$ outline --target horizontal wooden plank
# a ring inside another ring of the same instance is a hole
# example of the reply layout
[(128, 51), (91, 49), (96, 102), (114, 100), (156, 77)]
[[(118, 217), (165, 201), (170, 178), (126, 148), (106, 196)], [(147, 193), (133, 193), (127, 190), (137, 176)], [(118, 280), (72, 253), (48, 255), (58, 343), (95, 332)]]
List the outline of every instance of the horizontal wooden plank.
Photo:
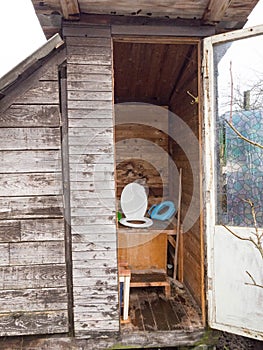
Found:
[[(88, 320), (88, 323), (94, 321), (98, 324), (101, 321), (106, 322), (107, 320), (110, 325), (115, 318), (116, 324), (119, 319), (119, 311), (117, 307), (118, 306), (110, 306), (110, 309), (115, 309), (113, 310), (108, 310), (107, 306), (105, 311), (96, 312), (87, 306), (85, 307), (86, 306), (78, 307), (79, 306), (75, 307), (75, 314), (74, 321), (76, 322), (84, 320), (84, 319)], [(102, 305), (100, 308), (97, 304), (97, 308), (102, 309)]]
[(16, 195), (14, 196), (33, 195), (55, 195), (62, 194), (62, 177), (61, 173), (32, 173), (28, 174), (0, 174), (0, 192), (2, 196), (9, 196)]
[(108, 181), (89, 181), (91, 182), (85, 181), (78, 181), (76, 182), (72, 180), (71, 184), (71, 188), (73, 191), (76, 190), (90, 190), (88, 189), (102, 190), (107, 189), (105, 190), (111, 189), (115, 189), (115, 183), (112, 179), (112, 178)]
[[(113, 96), (112, 92), (98, 91), (91, 92), (87, 91), (78, 91), (74, 90), (76, 91), (69, 91), (68, 93), (68, 97), (69, 101), (99, 101), (99, 103), (102, 101), (112, 101)], [(82, 105), (82, 102), (80, 102), (80, 105)]]
[(2, 114), (0, 120), (0, 127), (29, 127), (48, 126), (52, 127), (60, 125), (60, 114), (58, 105), (31, 105), (13, 105)]
[[(77, 171), (73, 170), (70, 174), (70, 179), (75, 182), (94, 182), (94, 183), (106, 181), (114, 181), (114, 173), (110, 168), (109, 171), (106, 168), (105, 171), (100, 171), (95, 168), (93, 172), (85, 171)], [(101, 188), (100, 186), (97, 188)]]
[(96, 290), (92, 296), (92, 292), (88, 294), (88, 299), (84, 292), (83, 295), (77, 296), (75, 292), (74, 295), (74, 303), (79, 306), (79, 308), (83, 306), (89, 306), (100, 305), (105, 307), (106, 303), (108, 305), (111, 303), (118, 302), (118, 293), (116, 289), (115, 293), (112, 291), (110, 292), (105, 289), (103, 293), (104, 294), (98, 292)]
[(107, 251), (116, 250), (116, 241), (97, 242), (92, 242), (92, 236), (90, 241), (86, 243), (74, 242), (73, 248), (74, 252), (81, 251), (88, 251), (92, 252), (101, 251)]
[(114, 215), (107, 215), (103, 216), (101, 215), (97, 217), (90, 216), (88, 217), (86, 216), (82, 217), (78, 216), (74, 217), (74, 215), (71, 219), (71, 222), (73, 226), (73, 230), (74, 229), (74, 225), (79, 226), (83, 226), (94, 225), (98, 224), (99, 225), (111, 225), (116, 223), (116, 216)]
[[(108, 169), (110, 165), (111, 166), (113, 167), (114, 162), (114, 158), (113, 154), (97, 154), (99, 155), (92, 154), (88, 154), (84, 152), (81, 153), (77, 154), (70, 154), (70, 165), (77, 164), (85, 164), (94, 166), (99, 167), (100, 170), (105, 164)], [(80, 150), (83, 148), (81, 147), (76, 147), (76, 150)]]
[(117, 237), (116, 235), (116, 231), (115, 229), (110, 232), (106, 233), (90, 233), (84, 232), (86, 233), (80, 233), (79, 230), (75, 226), (73, 231), (72, 238), (72, 242), (75, 243), (87, 244), (91, 242), (96, 245), (96, 244), (109, 243), (107, 242), (114, 243), (116, 247), (116, 244)]
[(39, 218), (62, 217), (63, 213), (62, 196), (35, 196), (33, 197), (0, 197), (0, 219)]
[[(84, 123), (86, 118), (91, 124), (89, 125), (92, 129), (98, 127), (92, 124), (92, 123), (99, 119), (108, 119), (112, 121), (111, 127), (113, 127), (114, 123), (113, 122), (113, 110), (112, 105), (107, 107), (107, 109), (96, 109), (98, 108), (90, 109), (79, 109), (81, 108), (73, 109), (69, 109), (68, 111), (68, 115), (69, 119), (81, 119)], [(103, 123), (103, 120), (100, 120), (101, 123)]]
[(100, 146), (112, 146), (113, 149), (113, 145), (114, 142), (113, 137), (113, 133), (103, 134), (96, 133), (91, 139), (87, 136), (76, 135), (78, 136), (69, 136), (69, 144), (70, 146), (81, 145), (87, 145), (87, 149), (96, 145)]
[(5, 290), (10, 289), (40, 288), (51, 288), (66, 287), (66, 271), (65, 264), (60, 265), (56, 264), (50, 265), (44, 265), (22, 266), (5, 266), (0, 268), (1, 279), (0, 284), (0, 288)]
[(86, 76), (90, 74), (112, 75), (111, 66), (109, 65), (99, 65), (93, 64), (95, 65), (89, 64), (68, 64), (67, 75), (69, 81), (86, 81), (87, 77)]
[(40, 81), (37, 85), (26, 92), (18, 98), (15, 100), (15, 104), (49, 104), (53, 105), (55, 104), (59, 104), (59, 87), (58, 82), (54, 81)]
[[(80, 261), (86, 261), (85, 266), (83, 263), (83, 267), (89, 267), (89, 260), (96, 260), (103, 261), (107, 259), (108, 260), (112, 261), (113, 259), (117, 259), (117, 255), (115, 250), (105, 251), (75, 251), (74, 249), (75, 243), (71, 245), (73, 249), (72, 254), (73, 261), (77, 260)], [(86, 286), (88, 285), (92, 285), (92, 280), (91, 278), (90, 284), (86, 284)], [(73, 272), (74, 270), (74, 262), (73, 264)]]
[(69, 146), (69, 154), (76, 155), (89, 155), (91, 158), (92, 156), (96, 157), (98, 162), (100, 162), (99, 158), (101, 158), (101, 162), (103, 162), (103, 156), (109, 154), (112, 158), (112, 162), (113, 160), (113, 145), (107, 145), (103, 146), (93, 145), (87, 144), (89, 145), (77, 145)]
[(47, 310), (56, 310), (67, 309), (67, 292), (66, 288), (61, 287), (59, 288), (52, 288), (32, 289), (10, 290), (0, 290), (0, 295), (1, 313), (12, 312), (19, 312)]
[(21, 335), (40, 334), (44, 334), (63, 333), (68, 331), (68, 319), (67, 310), (58, 310), (56, 311), (48, 311), (21, 313), (16, 312), (14, 313), (0, 314), (0, 336), (14, 336)]
[(97, 119), (91, 118), (93, 119), (85, 119), (81, 118), (81, 119), (76, 118), (72, 119), (69, 119), (69, 127), (72, 128), (82, 128), (80, 127), (87, 128), (92, 127), (104, 129), (113, 126), (113, 120), (111, 117), (103, 118), (98, 117)]
[(42, 242), (30, 242), (10, 243), (10, 265), (23, 265), (46, 264), (61, 264), (65, 263), (65, 259), (64, 242), (62, 241), (46, 241)]
[(84, 191), (86, 190), (76, 191), (72, 191), (71, 194), (71, 198), (72, 206), (74, 207), (73, 203), (77, 203), (78, 201), (83, 202), (87, 201), (86, 202), (86, 207), (92, 206), (92, 202), (94, 205), (98, 204), (98, 206), (112, 205), (115, 200), (115, 189), (109, 190), (97, 190), (93, 189), (95, 190), (90, 190)]
[[(89, 81), (73, 82), (75, 81), (68, 82), (68, 83), (67, 87), (68, 91), (84, 91), (93, 92), (91, 91), (98, 92), (96, 91), (111, 92), (112, 90), (112, 83), (110, 78), (109, 81), (102, 81), (102, 82), (95, 80), (97, 81)], [(87, 114), (86, 112), (85, 117), (87, 117), (88, 113)]]
[(23, 220), (21, 222), (21, 241), (41, 241), (64, 240), (64, 218), (56, 219), (50, 218), (52, 219), (45, 219)]
[(100, 269), (98, 268), (86, 268), (88, 267), (78, 268), (78, 270), (75, 266), (74, 271), (74, 278), (84, 278), (82, 279), (100, 277), (102, 278), (106, 276), (106, 278), (107, 278), (112, 275), (115, 275), (117, 279), (117, 271), (118, 273), (117, 264), (116, 267), (105, 267)]
[(0, 266), (4, 266), (9, 264), (10, 261), (9, 256), (9, 244), (7, 243), (0, 243)]
[[(109, 275), (108, 278), (105, 278), (105, 276), (99, 276), (94, 278), (96, 281), (96, 285), (93, 290), (100, 289), (100, 286), (105, 284), (109, 286), (118, 284), (118, 282), (117, 275)], [(73, 271), (73, 282), (74, 286), (78, 287), (83, 286), (83, 287), (89, 285), (92, 279), (91, 277), (85, 278), (74, 278), (74, 269)]]
[(111, 40), (109, 40), (109, 38), (85, 37), (79, 36), (73, 37), (75, 36), (68, 36), (65, 38), (68, 50), (71, 46), (87, 47), (87, 48), (96, 47), (110, 48), (111, 46)]
[(63, 36), (68, 37), (73, 37), (75, 36), (80, 37), (82, 36), (86, 38), (108, 38), (109, 42), (111, 37), (110, 26), (79, 26), (75, 27), (71, 26), (64, 26), (63, 29)]
[(90, 51), (87, 51), (87, 54), (83, 53), (84, 54), (69, 54), (67, 57), (67, 62), (70, 64), (86, 64), (93, 65), (91, 64), (98, 65), (107, 65), (111, 66), (111, 57), (110, 52), (108, 52), (105, 54), (93, 54), (88, 52)]
[(81, 100), (83, 101), (77, 100), (69, 100), (68, 103), (68, 108), (70, 109), (74, 109), (78, 108), (83, 109), (92, 109), (97, 108), (98, 110), (101, 109), (106, 109), (111, 107), (112, 103), (112, 101), (108, 100), (103, 101), (103, 100)]
[(84, 199), (79, 199), (75, 200), (71, 199), (71, 208), (94, 208), (92, 207), (101, 208), (110, 208), (115, 211), (116, 203), (115, 197), (112, 196), (111, 198), (99, 198), (97, 197), (96, 199), (92, 198)]
[(93, 332), (106, 332), (104, 331), (111, 332), (119, 332), (119, 319), (113, 320), (93, 320), (87, 321), (87, 320), (84, 314), (82, 321), (81, 319), (74, 321), (75, 331), (76, 336), (86, 338), (90, 333), (91, 328)]
[(64, 240), (64, 218), (58, 219), (45, 219), (23, 220), (0, 220), (0, 242), (7, 242), (30, 241), (42, 241), (49, 240), (47, 241), (56, 240)]
[(82, 208), (80, 207), (76, 207), (71, 209), (71, 213), (72, 217), (77, 217), (88, 216), (88, 215), (96, 217), (99, 216), (106, 216), (115, 215), (116, 210), (115, 210), (114, 206), (113, 208), (105, 207), (107, 206), (103, 206), (101, 207), (91, 207), (85, 208), (87, 207)]
[[(74, 296), (78, 299), (76, 300), (81, 301), (84, 299), (89, 303), (94, 297), (98, 296), (98, 299), (104, 299), (104, 303), (108, 296), (115, 296), (118, 291), (118, 283), (110, 284), (110, 285), (104, 282), (97, 279), (91, 279), (91, 283), (89, 285), (81, 287), (78, 287), (74, 285)], [(99, 284), (99, 288), (97, 288), (98, 286)]]
[(94, 242), (100, 241), (100, 235), (104, 235), (108, 237), (106, 240), (110, 241), (113, 240), (115, 241), (117, 236), (116, 235), (116, 224), (101, 225), (99, 224), (89, 224), (91, 225), (81, 226), (74, 225), (72, 229), (72, 236), (77, 235), (75, 236), (82, 235), (93, 235), (94, 237)]
[[(214, 34), (214, 28), (210, 28), (209, 26), (196, 27), (186, 26), (147, 26), (141, 25), (137, 26), (133, 25), (134, 26), (120, 25), (112, 25), (112, 34), (115, 35), (146, 36), (160, 36), (183, 37), (205, 37)], [(169, 9), (167, 7), (167, 13), (169, 13)], [(144, 42), (144, 38), (142, 38), (142, 42)], [(153, 38), (149, 38), (148, 41), (149, 41)], [(146, 40), (147, 42), (147, 37)]]
[(79, 46), (81, 45), (68, 45), (67, 47), (67, 51), (68, 57), (71, 56), (76, 56), (76, 57), (80, 56), (84, 56), (89, 57), (89, 55), (94, 56), (94, 55), (97, 56), (107, 57), (109, 62), (111, 61), (111, 50), (110, 46), (88, 46), (84, 44), (85, 45)]
[(60, 128), (2, 128), (0, 131), (0, 150), (22, 150), (39, 149), (60, 149)]
[(61, 170), (61, 154), (60, 150), (52, 150), (38, 151), (25, 150), (21, 151), (0, 151), (1, 173), (13, 173), (42, 172), (46, 172), (57, 171)]
[(20, 241), (21, 239), (21, 226), (19, 221), (15, 221), (11, 220), (7, 221), (0, 220), (0, 242), (11, 242)]
[(102, 128), (95, 127), (91, 126), (90, 128), (78, 127), (80, 128), (69, 128), (69, 136), (72, 137), (76, 136), (81, 137), (86, 137), (87, 142), (93, 143), (91, 142), (96, 142), (96, 139), (104, 136), (108, 136), (110, 140), (113, 140), (113, 136), (114, 130), (113, 125), (112, 127)]

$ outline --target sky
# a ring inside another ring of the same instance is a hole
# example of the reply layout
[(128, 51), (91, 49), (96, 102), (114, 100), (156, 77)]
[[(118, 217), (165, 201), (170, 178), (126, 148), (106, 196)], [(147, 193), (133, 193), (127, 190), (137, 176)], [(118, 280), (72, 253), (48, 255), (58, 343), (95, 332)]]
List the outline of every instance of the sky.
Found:
[(46, 42), (46, 39), (39, 22), (34, 10), (31, 0), (0, 0), (0, 11), (1, 15), (0, 26), (0, 41), (1, 45), (0, 56), (0, 77), (2, 76), (27, 57)]
[[(0, 0), (0, 10), (1, 14), (0, 27), (0, 41), (1, 45), (0, 58), (0, 77), (5, 74), (24, 59), (33, 53), (37, 49), (45, 43), (46, 39), (35, 13), (31, 0)], [(260, 0), (258, 4), (250, 16), (246, 27), (261, 24), (263, 24), (263, 0)]]

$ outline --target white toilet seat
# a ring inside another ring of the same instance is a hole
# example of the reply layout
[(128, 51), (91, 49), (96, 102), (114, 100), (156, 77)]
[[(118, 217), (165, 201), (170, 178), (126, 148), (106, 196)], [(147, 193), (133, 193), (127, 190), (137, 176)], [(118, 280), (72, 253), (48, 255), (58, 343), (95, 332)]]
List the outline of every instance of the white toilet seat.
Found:
[[(120, 223), (123, 225), (134, 228), (145, 228), (150, 227), (153, 223), (153, 221), (149, 218), (146, 217), (133, 219), (125, 217), (125, 218), (120, 219)], [(143, 221), (143, 223), (136, 223), (132, 221)]]
[[(123, 190), (121, 196), (120, 205), (121, 203), (121, 208), (125, 216), (125, 218), (120, 219), (120, 223), (126, 226), (136, 228), (143, 228), (150, 227), (154, 222), (149, 218), (144, 217), (147, 209), (148, 203), (147, 195), (143, 186), (137, 183), (131, 183), (126, 185)], [(141, 223), (136, 223), (133, 221), (141, 221)]]

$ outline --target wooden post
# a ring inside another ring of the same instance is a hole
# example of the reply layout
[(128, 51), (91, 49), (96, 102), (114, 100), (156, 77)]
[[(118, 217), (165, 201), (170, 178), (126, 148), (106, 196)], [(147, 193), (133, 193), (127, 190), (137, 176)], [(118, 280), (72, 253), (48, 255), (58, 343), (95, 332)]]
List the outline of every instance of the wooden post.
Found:
[(179, 246), (180, 236), (181, 228), (180, 230), (181, 210), (181, 206), (182, 188), (182, 170), (180, 167), (179, 172), (179, 183), (178, 202), (177, 223), (176, 236), (176, 244), (174, 260), (174, 272), (173, 277), (175, 281), (177, 278), (177, 274), (178, 256)]

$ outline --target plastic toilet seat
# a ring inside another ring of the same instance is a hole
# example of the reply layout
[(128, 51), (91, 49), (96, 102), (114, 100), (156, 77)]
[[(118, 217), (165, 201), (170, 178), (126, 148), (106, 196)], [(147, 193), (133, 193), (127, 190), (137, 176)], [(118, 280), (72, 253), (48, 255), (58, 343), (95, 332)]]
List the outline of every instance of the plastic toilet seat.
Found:
[[(137, 183), (131, 183), (126, 185), (123, 190), (121, 196), (120, 204), (125, 217), (120, 220), (120, 223), (124, 225), (129, 227), (140, 228), (150, 227), (153, 222), (151, 219), (144, 217), (147, 209), (148, 201), (147, 196), (145, 190), (143, 186)], [(136, 223), (133, 221), (142, 221), (142, 223)]]

